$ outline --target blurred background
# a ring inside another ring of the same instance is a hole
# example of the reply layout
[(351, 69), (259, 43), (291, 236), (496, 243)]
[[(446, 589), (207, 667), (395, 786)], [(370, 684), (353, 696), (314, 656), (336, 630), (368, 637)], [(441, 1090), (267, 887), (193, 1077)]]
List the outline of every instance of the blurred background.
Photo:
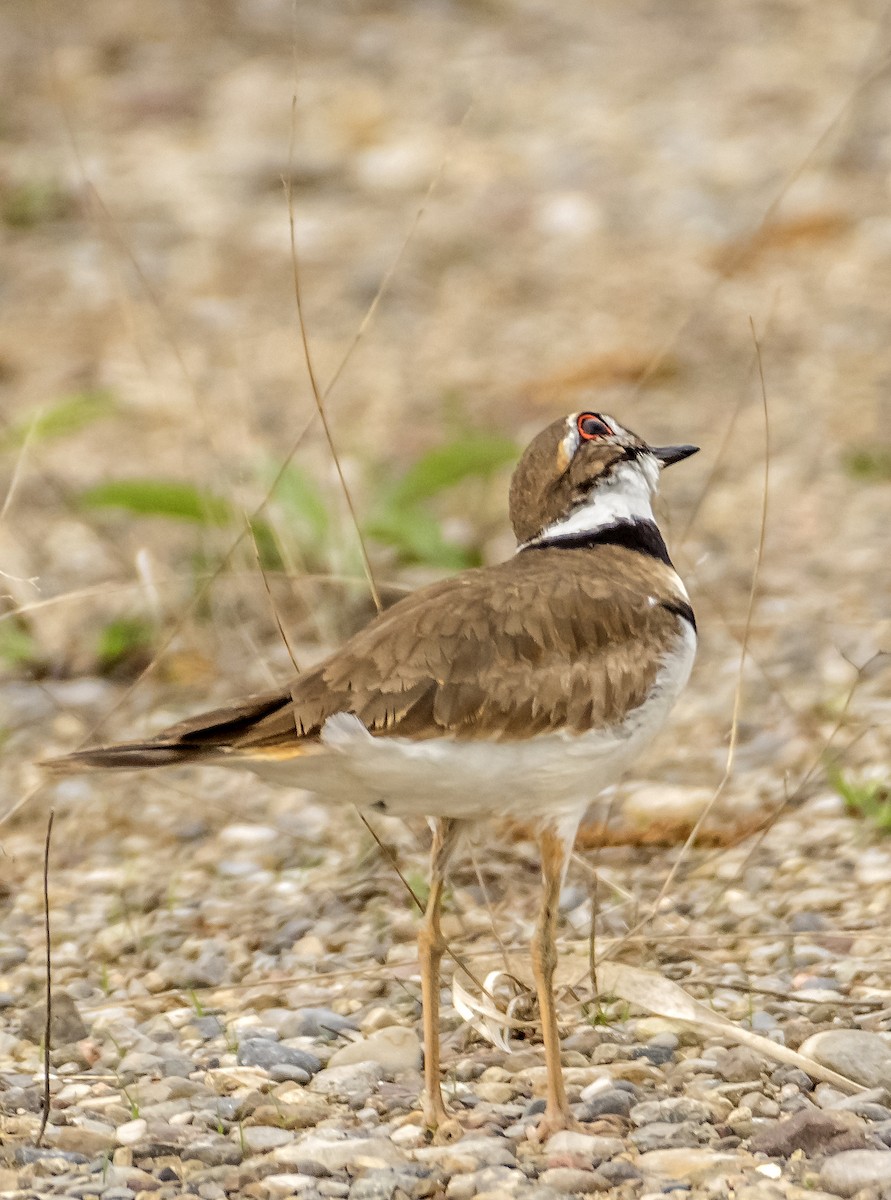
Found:
[[(0, 446), (2, 458), (0, 693), (10, 878), (32, 886), (49, 797), (66, 832), (59, 872), (130, 862), (143, 882), (161, 845), (184, 892), (247, 889), (219, 835), (236, 816), (304, 836), (235, 859), (255, 863), (260, 897), (272, 873), (299, 868), (309, 890), (371, 846), (365, 834), (342, 846), (326, 815), (241, 780), (75, 780), (40, 790), (33, 758), (97, 737), (142, 733), (186, 712), (288, 677), (372, 614), (353, 525), (316, 412), (295, 306), (295, 261), (312, 363), (375, 574), (386, 598), (446, 571), (510, 554), (505, 488), (518, 450), (546, 422), (583, 406), (608, 411), (653, 442), (698, 442), (704, 452), (665, 477), (662, 508), (668, 539), (699, 616), (703, 651), (675, 721), (626, 790), (626, 822), (607, 839), (651, 840), (655, 802), (685, 831), (723, 773), (764, 500), (766, 437), (753, 325), (760, 341), (770, 432), (768, 518), (744, 675), (734, 774), (709, 837), (726, 842), (792, 797), (886, 821), (890, 676), (872, 656), (891, 647), (891, 66), (891, 31), (883, 4), (737, 0), (379, 2), (104, 0), (62, 8), (8, 0), (0, 12)], [(856, 869), (834, 842), (831, 855), (846, 880)], [(386, 835), (412, 855), (422, 843), (392, 829)], [(29, 915), (17, 933), (28, 946), (40, 933)], [(828, 742), (842, 755), (826, 781)]]

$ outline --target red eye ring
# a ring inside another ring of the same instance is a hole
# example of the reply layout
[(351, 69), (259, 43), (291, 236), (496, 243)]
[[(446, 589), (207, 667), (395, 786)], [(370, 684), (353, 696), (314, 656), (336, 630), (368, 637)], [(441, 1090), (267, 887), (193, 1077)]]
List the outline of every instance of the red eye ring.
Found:
[(611, 436), (614, 432), (599, 414), (586, 412), (579, 415), (577, 421), (577, 427), (579, 435), (582, 440), (594, 440), (600, 437)]

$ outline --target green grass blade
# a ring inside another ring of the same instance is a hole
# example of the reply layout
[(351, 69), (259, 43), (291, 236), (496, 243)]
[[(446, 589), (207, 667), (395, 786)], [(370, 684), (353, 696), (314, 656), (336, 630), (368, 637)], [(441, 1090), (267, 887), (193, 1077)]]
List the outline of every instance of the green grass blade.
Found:
[(419, 501), (433, 496), (467, 478), (487, 477), (502, 467), (516, 460), (518, 452), (516, 444), (507, 438), (479, 435), (466, 435), (431, 451), (420, 458), (393, 487), (388, 496), (389, 503), (400, 506), (413, 505)]
[(74, 394), (15, 423), (6, 429), (0, 438), (0, 451), (18, 450), (26, 441), (43, 441), (73, 434), (114, 413), (118, 405), (110, 392), (97, 390)]
[(236, 515), (230, 503), (222, 497), (184, 482), (153, 479), (126, 479), (100, 484), (82, 493), (80, 499), (82, 504), (91, 508), (118, 508), (137, 515), (155, 516), (207, 525), (224, 525), (232, 523)]

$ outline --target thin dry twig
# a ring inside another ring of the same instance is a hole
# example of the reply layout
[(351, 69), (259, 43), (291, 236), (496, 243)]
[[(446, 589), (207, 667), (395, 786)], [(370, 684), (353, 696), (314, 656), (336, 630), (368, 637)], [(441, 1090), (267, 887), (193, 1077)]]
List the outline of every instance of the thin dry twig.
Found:
[(695, 822), (644, 921), (653, 919), (678, 873), (685, 856), (695, 844), (697, 837), (731, 779), (734, 767), (743, 692), (745, 663), (766, 539), (768, 504), (770, 485), (770, 456), (771, 450), (769, 408), (760, 345), (753, 321), (749, 318), (757, 359), (763, 412), (764, 446), (763, 452), (764, 462), (761, 512), (755, 562), (752, 574), (733, 705), (727, 754), (723, 774), (713, 794)]
[(43, 1075), (44, 1085), (42, 1117), (35, 1145), (40, 1146), (46, 1129), (50, 1112), (50, 1062), (52, 1007), (52, 970), (49, 889), (49, 864), (51, 840), (55, 811), (51, 809), (49, 813), (45, 838), (43, 862), (43, 887), (45, 938), (45, 976), (46, 1006), (43, 1054)]
[(324, 402), (317, 380), (310, 349), (301, 292), (296, 236), (294, 201), (290, 177), (290, 168), (293, 161), (296, 130), (296, 113), (297, 99), (296, 94), (292, 99), (291, 134), (289, 148), (289, 177), (283, 181), (287, 198), (293, 287), (304, 359), (315, 403), (330, 453), (355, 532), (364, 570), (372, 598), (379, 613), (383, 607), (352, 496), (348, 487), (325, 409)]

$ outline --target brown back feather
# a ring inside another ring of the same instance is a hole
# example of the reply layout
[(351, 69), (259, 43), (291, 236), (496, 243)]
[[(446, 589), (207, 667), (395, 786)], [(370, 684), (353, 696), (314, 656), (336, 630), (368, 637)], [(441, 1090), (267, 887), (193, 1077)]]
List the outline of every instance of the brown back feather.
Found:
[(664, 658), (677, 638), (679, 617), (657, 602), (677, 600), (674, 571), (660, 562), (614, 545), (586, 550), (542, 549), (523, 553), (499, 565), (466, 572), (414, 592), (383, 613), (328, 658), (284, 689), (249, 698), (176, 724), (150, 740), (82, 751), (49, 765), (59, 768), (140, 767), (234, 755), (259, 756), (290, 747), (312, 749), (328, 716), (354, 713), (373, 734), (420, 739), (450, 736), (460, 740), (525, 738), (565, 728), (576, 732), (612, 724), (647, 698)]

